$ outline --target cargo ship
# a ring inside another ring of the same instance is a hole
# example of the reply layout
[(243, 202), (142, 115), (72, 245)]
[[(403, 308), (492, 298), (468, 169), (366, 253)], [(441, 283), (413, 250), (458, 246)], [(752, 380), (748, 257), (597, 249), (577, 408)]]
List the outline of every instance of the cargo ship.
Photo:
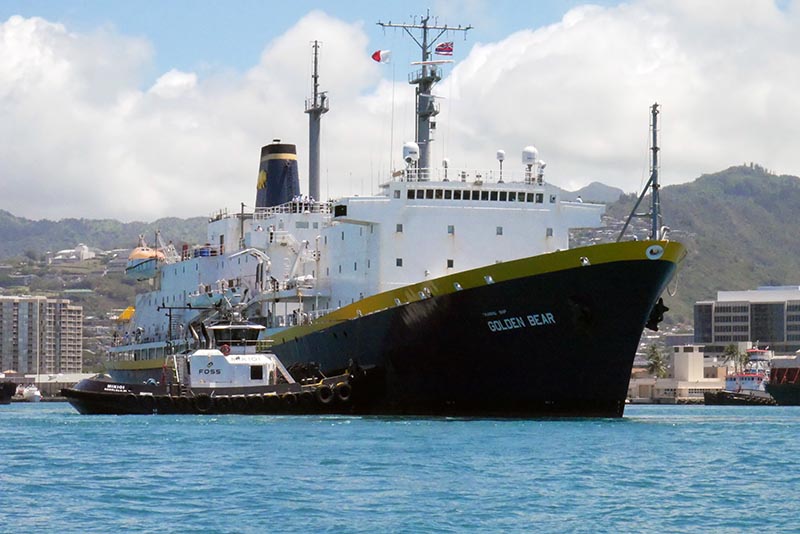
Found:
[(774, 399), (778, 405), (787, 406), (800, 406), (800, 350), (794, 358), (776, 358), (771, 361), (769, 381), (766, 384), (766, 390)]
[(645, 325), (656, 329), (666, 309), (660, 297), (686, 252), (681, 244), (668, 239), (660, 218), (656, 132), (657, 105), (652, 107), (653, 159), (650, 180), (636, 205), (651, 193), (651, 231), (648, 237), (570, 249), (569, 229), (600, 226), (604, 205), (562, 198), (562, 191), (545, 180), (545, 163), (534, 146), (522, 148), (520, 169), (503, 169), (505, 151), (496, 151), (498, 168), (483, 171), (431, 165), (430, 150), (438, 107), (432, 88), (442, 77), (442, 61), (432, 60), (430, 32), (466, 31), (471, 28), (441, 26), (424, 17), (419, 24), (393, 25), (420, 32), (421, 61), (409, 80), (416, 88), (416, 140), (403, 145), (403, 168), (393, 172), (377, 194), (319, 201), (319, 145), (321, 118), (330, 104), (326, 93), (318, 90), (317, 42), (314, 46), (313, 96), (305, 102), (310, 124), (309, 191), (300, 191), (296, 146), (276, 140), (261, 149), (255, 208), (214, 213), (209, 220), (206, 243), (177, 250), (157, 244), (149, 254), (132, 256), (129, 274), (149, 286), (137, 296), (135, 305), (120, 315), (118, 336), (110, 349), (107, 370), (116, 382), (159, 380), (175, 355), (198, 348), (191, 333), (224, 309), (237, 309), (250, 321), (264, 325), (258, 350), (272, 352), (289, 371), (312, 366), (325, 376), (341, 375), (353, 363), (373, 370), (377, 385), (367, 412), (378, 414), (421, 414), (483, 416), (622, 416), (634, 354)]

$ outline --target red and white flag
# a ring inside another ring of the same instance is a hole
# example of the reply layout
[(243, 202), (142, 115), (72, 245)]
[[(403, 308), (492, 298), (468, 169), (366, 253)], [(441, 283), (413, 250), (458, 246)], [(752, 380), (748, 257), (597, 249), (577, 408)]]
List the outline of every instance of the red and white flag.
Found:
[(378, 50), (373, 53), (371, 57), (375, 61), (381, 63), (389, 63), (391, 56), (391, 50)]
[(436, 46), (435, 50), (435, 54), (445, 56), (453, 56), (453, 42), (443, 42)]

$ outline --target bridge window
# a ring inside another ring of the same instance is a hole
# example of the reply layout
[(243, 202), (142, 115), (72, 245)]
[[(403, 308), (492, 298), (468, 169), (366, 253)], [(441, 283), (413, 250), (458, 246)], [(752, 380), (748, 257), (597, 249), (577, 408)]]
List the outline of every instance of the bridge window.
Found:
[(424, 197), (424, 190), (421, 189), (416, 191), (416, 199), (423, 199)]
[(526, 197), (526, 201), (530, 203), (534, 202), (534, 194), (532, 193), (527, 193)]
[(250, 365), (250, 380), (263, 380), (263, 366), (259, 365)]
[(535, 202), (540, 204), (543, 203), (543, 193), (536, 193), (535, 196)]
[(408, 190), (407, 191), (407, 199), (414, 199), (415, 197), (415, 190), (411, 189), (410, 189)]

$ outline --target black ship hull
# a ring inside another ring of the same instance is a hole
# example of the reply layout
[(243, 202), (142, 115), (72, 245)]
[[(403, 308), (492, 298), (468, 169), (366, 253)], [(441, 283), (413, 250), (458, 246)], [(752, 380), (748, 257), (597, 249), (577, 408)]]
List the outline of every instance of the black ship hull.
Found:
[(271, 348), (285, 365), (313, 361), (330, 374), (346, 367), (351, 360), (383, 370), (383, 393), (372, 407), (373, 413), (490, 416), (537, 416), (622, 417), (633, 360), (645, 322), (676, 266), (674, 262), (645, 260), (620, 262), (564, 270), (490, 284), (394, 307), (295, 338), (285, 339)]
[(786, 383), (782, 384), (778, 383), (774, 384), (768, 383), (766, 387), (767, 392), (773, 397), (778, 405), (785, 406), (800, 406), (800, 383)]
[(12, 398), (16, 391), (17, 385), (12, 382), (0, 382), (0, 405), (6, 404), (10, 404)]
[(160, 384), (156, 385), (123, 383), (104, 379), (84, 379), (73, 387), (61, 389), (61, 393), (78, 412), (85, 415), (104, 415), (196, 414), (205, 415), (234, 414), (255, 415), (346, 414), (364, 412), (371, 393), (369, 374), (362, 370), (357, 375), (351, 374), (326, 378), (312, 384), (285, 384), (261, 387), (238, 387), (212, 390), (185, 390)]
[(735, 392), (723, 390), (714, 392), (704, 392), (704, 405), (711, 405), (740, 406), (755, 405), (775, 405), (776, 401), (770, 396), (762, 392), (758, 393), (753, 393)]

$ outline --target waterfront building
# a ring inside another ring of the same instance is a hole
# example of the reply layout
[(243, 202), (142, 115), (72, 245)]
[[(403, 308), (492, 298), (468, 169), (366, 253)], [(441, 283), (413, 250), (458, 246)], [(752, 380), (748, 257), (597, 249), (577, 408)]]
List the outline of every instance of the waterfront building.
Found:
[(688, 345), (675, 348), (668, 356), (668, 375), (661, 379), (648, 374), (643, 370), (633, 374), (629, 384), (628, 393), (628, 399), (633, 403), (684, 404), (698, 404), (703, 402), (703, 396), (705, 392), (715, 392), (724, 388), (725, 380), (724, 372), (718, 372), (708, 368), (704, 356), (703, 347)]
[(694, 307), (694, 343), (705, 344), (705, 353), (722, 353), (727, 345), (742, 342), (757, 342), (760, 348), (767, 346), (777, 354), (791, 354), (800, 349), (800, 286), (764, 286), (755, 290), (737, 291), (718, 291), (716, 300), (697, 302)]
[(12, 369), (21, 375), (69, 373), (80, 373), (82, 369), (82, 350), (83, 332), (82, 327), (83, 311), (81, 306), (72, 304), (68, 299), (56, 299), (39, 296), (0, 296), (0, 370)]

